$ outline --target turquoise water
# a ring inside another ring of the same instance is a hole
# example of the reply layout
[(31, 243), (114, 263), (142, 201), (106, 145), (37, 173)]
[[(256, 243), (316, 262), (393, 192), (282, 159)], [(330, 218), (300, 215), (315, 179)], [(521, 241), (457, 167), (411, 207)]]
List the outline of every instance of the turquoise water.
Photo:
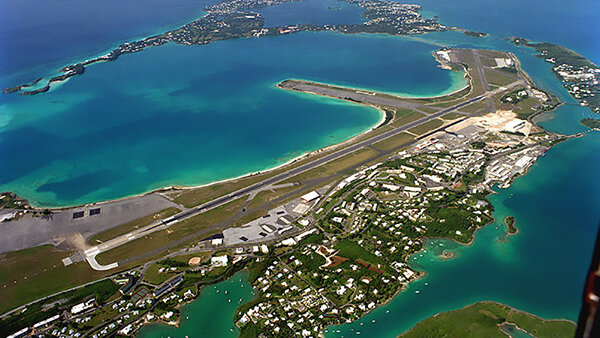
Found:
[(228, 280), (202, 289), (200, 296), (201, 301), (196, 301), (184, 306), (180, 310), (182, 318), (179, 329), (165, 324), (159, 324), (143, 327), (136, 336), (145, 338), (172, 337), (238, 337), (239, 331), (233, 322), (233, 317), (237, 308), (242, 304), (249, 301), (255, 296), (255, 292), (248, 282), (248, 278), (247, 273), (241, 271)]
[[(582, 288), (589, 264), (600, 217), (600, 183), (597, 178), (600, 171), (600, 133), (592, 132), (582, 138), (572, 139), (553, 148), (533, 166), (528, 174), (517, 179), (511, 187), (489, 197), (495, 208), (494, 217), (499, 221), (483, 228), (476, 233), (472, 246), (464, 246), (445, 240), (430, 241), (426, 247), (427, 252), (415, 255), (411, 260), (412, 267), (427, 272), (426, 277), (411, 284), (387, 305), (374, 311), (357, 322), (329, 328), (328, 337), (355, 336), (357, 331), (369, 337), (395, 337), (420, 321), (437, 313), (457, 309), (482, 300), (497, 301), (535, 314), (544, 318), (564, 318), (576, 321), (579, 311)], [(550, 66), (541, 59), (533, 57), (529, 49), (515, 47), (494, 36), (484, 39), (468, 38), (458, 32), (429, 34), (426, 39), (455, 46), (510, 50), (518, 56), (524, 68), (539, 86), (554, 93), (568, 104), (547, 115), (540, 124), (549, 130), (569, 134), (585, 130), (578, 122), (582, 117), (595, 116), (586, 108), (572, 105), (574, 101), (563, 88), (550, 71)], [(508, 214), (516, 217), (519, 234), (507, 237), (503, 220)], [(441, 248), (455, 252), (457, 257), (450, 260), (440, 259)]]
[[(590, 259), (600, 211), (599, 183), (588, 178), (597, 177), (600, 164), (600, 132), (582, 138), (570, 140), (553, 148), (533, 166), (530, 173), (518, 179), (509, 189), (501, 190), (490, 198), (495, 208), (494, 217), (500, 221), (483, 228), (477, 232), (474, 243), (468, 247), (441, 240), (428, 242), (427, 253), (417, 255), (410, 261), (413, 267), (427, 272), (427, 277), (410, 284), (406, 292), (401, 293), (389, 304), (373, 312), (357, 322), (329, 329), (342, 332), (328, 333), (328, 338), (354, 335), (357, 330), (369, 337), (394, 337), (426, 318), (440, 312), (457, 309), (482, 300), (498, 301), (545, 318), (562, 318), (576, 320), (578, 314), (582, 289)], [(502, 219), (509, 215), (515, 216), (520, 233), (507, 238)], [(457, 254), (456, 259), (440, 260), (432, 248), (439, 248), (440, 243)]]
[(489, 33), (501, 38), (512, 36), (522, 36), (533, 40), (557, 43), (575, 50), (598, 64), (600, 60), (600, 21), (597, 16), (600, 11), (600, 2), (596, 0), (576, 0), (567, 2), (559, 0), (531, 0), (527, 1), (515, 0), (480, 0), (476, 2), (465, 0), (448, 1), (430, 0), (418, 0), (414, 3), (419, 3), (429, 15), (439, 15), (441, 23), (451, 26), (455, 26)]
[[(317, 34), (304, 33), (272, 38), (224, 41), (203, 46), (169, 45), (122, 57), (117, 62), (101, 63), (90, 67), (83, 76), (73, 78), (45, 94), (28, 97), (5, 95), (0, 98), (0, 157), (12, 160), (0, 167), (0, 191), (15, 191), (40, 206), (64, 206), (123, 197), (170, 185), (199, 185), (273, 167), (306, 152), (343, 141), (370, 128), (381, 118), (381, 113), (372, 108), (320, 97), (281, 90), (274, 87), (279, 81), (289, 78), (301, 78), (422, 95), (434, 95), (454, 90), (465, 83), (460, 73), (441, 70), (429, 53), (436, 47), (405, 39), (386, 36), (365, 37), (325, 32)], [(398, 57), (379, 58), (380, 49)], [(313, 48), (315, 53), (302, 53)]]
[(142, 37), (167, 31), (200, 17), (204, 7), (219, 2), (215, 0), (146, 0), (142, 2), (136, 1), (108, 0), (103, 1), (87, 0), (24, 0), (20, 1), (0, 1), (0, 89), (31, 81), (39, 77), (52, 74), (64, 65), (104, 53), (123, 42)]
[[(306, 33), (275, 38), (226, 41), (200, 47), (164, 46), (88, 68), (84, 76), (74, 78), (45, 94), (27, 98), (12, 95), (0, 97), (0, 158), (6, 159), (0, 167), (0, 190), (14, 190), (44, 206), (68, 205), (125, 196), (172, 184), (200, 184), (274, 166), (301, 153), (343, 140), (369, 128), (381, 117), (377, 111), (347, 103), (277, 90), (272, 86), (282, 79), (296, 77), (414, 95), (432, 95), (447, 92), (463, 84), (457, 74), (440, 70), (429, 54), (436, 47), (398, 37)], [(427, 278), (417, 281), (385, 307), (378, 309), (358, 323), (332, 328), (341, 332), (330, 336), (353, 335), (357, 329), (369, 337), (393, 337), (435, 313), (456, 309), (480, 300), (495, 300), (547, 318), (576, 319), (581, 291), (600, 214), (598, 170), (600, 166), (600, 136), (597, 132), (557, 145), (510, 188), (492, 196), (497, 220), (514, 214), (520, 234), (507, 238), (501, 221), (477, 231), (475, 243), (467, 248), (447, 241), (433, 241), (421, 258), (418, 254), (412, 265), (428, 272)], [(514, 51), (538, 85), (558, 95), (564, 102), (575, 103), (551, 73), (549, 65), (531, 55), (531, 50), (512, 46), (500, 39), (512, 34), (561, 43), (599, 62), (598, 21), (594, 19), (600, 3), (588, 0), (573, 3), (568, 11), (560, 1), (483, 1), (474, 6), (468, 1), (449, 3), (421, 0), (429, 14), (441, 16), (441, 22), (493, 33), (488, 39), (474, 39), (457, 32), (429, 34), (421, 38), (457, 46), (495, 48)], [(163, 21), (143, 19), (159, 13), (150, 6), (147, 11), (118, 11), (119, 6), (135, 6), (110, 2), (113, 9), (100, 23), (68, 22), (69, 11), (58, 12), (73, 2), (47, 2), (49, 10), (58, 10), (54, 17), (21, 8), (21, 18), (27, 14), (43, 26), (56, 20), (66, 22), (58, 33), (46, 33), (43, 51), (29, 43), (34, 31), (21, 28), (0, 36), (0, 53), (0, 83), (50, 70), (74, 60), (100, 53), (117, 40), (156, 31), (192, 17), (201, 10), (192, 2), (177, 2), (182, 6), (164, 15)], [(233, 310), (226, 307), (215, 316), (216, 303), (209, 292), (191, 305), (200, 308), (185, 315), (185, 332), (196, 332), (205, 327), (204, 318), (219, 319), (210, 337), (231, 336)], [(553, 131), (571, 133), (582, 130), (577, 120), (592, 113), (584, 108), (566, 105), (551, 114), (553, 118), (540, 124)], [(302, 11), (318, 5), (314, 1), (298, 7), (304, 10), (285, 15), (285, 8), (264, 13), (269, 24), (276, 25), (279, 14), (300, 22), (311, 16)], [(455, 259), (440, 261), (435, 255), (440, 243), (458, 253)], [(144, 334), (185, 335), (159, 325), (144, 329)], [(4, 3), (0, 11), (2, 18), (14, 18), (15, 4)], [(80, 26), (90, 30), (77, 40), (64, 34), (81, 32)], [(124, 16), (132, 16), (132, 22), (114, 29)], [(155, 9), (166, 4), (158, 0), (152, 3)], [(99, 31), (104, 32), (97, 40), (90, 38)]]
[(518, 327), (513, 324), (503, 324), (501, 325), (500, 326), (501, 330), (510, 335), (511, 338), (532, 338), (533, 336), (524, 331), (520, 330)]

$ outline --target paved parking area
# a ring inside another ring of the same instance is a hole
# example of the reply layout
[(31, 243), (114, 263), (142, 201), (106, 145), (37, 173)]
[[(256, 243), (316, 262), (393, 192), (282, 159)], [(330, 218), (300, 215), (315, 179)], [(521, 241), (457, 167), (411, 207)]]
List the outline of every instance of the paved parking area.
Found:
[(57, 212), (49, 219), (27, 216), (15, 221), (0, 222), (0, 252), (14, 251), (44, 244), (57, 244), (67, 235), (74, 233), (80, 233), (87, 240), (93, 235), (167, 208), (177, 205), (157, 193), (143, 196), (103, 203), (99, 203)]

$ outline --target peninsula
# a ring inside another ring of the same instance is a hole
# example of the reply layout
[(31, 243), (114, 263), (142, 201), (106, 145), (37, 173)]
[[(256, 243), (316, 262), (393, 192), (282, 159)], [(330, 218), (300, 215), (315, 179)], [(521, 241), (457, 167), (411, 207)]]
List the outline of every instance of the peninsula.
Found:
[[(562, 83), (565, 89), (578, 101), (580, 105), (588, 107), (595, 113), (600, 113), (600, 67), (574, 51), (558, 45), (550, 43), (536, 43), (524, 38), (512, 37), (511, 42), (518, 46), (522, 45), (528, 47), (534, 48), (538, 54), (536, 56), (542, 58), (547, 62), (552, 64), (552, 70), (555, 75)], [(581, 123), (591, 128), (597, 127), (599, 119), (581, 119)]]
[[(281, 90), (300, 91), (374, 106), (387, 113), (383, 124), (359, 137), (271, 171), (228, 182), (192, 189), (166, 189), (141, 197), (53, 211), (46, 221), (30, 215), (32, 208), (18, 211), (13, 220), (1, 223), (3, 247), (17, 244), (21, 246), (0, 256), (0, 268), (7, 273), (0, 290), (1, 299), (0, 334), (60, 334), (99, 337), (134, 334), (143, 325), (160, 321), (175, 325), (181, 320), (180, 307), (198, 297), (200, 288), (221, 281), (246, 268), (250, 282), (259, 295), (238, 309), (234, 319), (243, 336), (255, 336), (259, 332), (282, 336), (296, 335), (316, 336), (332, 325), (355, 320), (388, 301), (423, 273), (409, 265), (415, 254), (425, 249), (428, 238), (447, 238), (469, 245), (476, 230), (493, 221), (493, 207), (486, 197), (495, 185), (507, 187), (553, 145), (569, 137), (548, 132), (529, 121), (529, 117), (557, 106), (556, 98), (540, 90), (521, 70), (517, 59), (512, 54), (500, 51), (467, 49), (442, 49), (433, 53), (442, 67), (466, 74), (470, 84), (453, 94), (431, 98), (404, 98), (393, 94), (289, 78), (278, 85)], [(73, 229), (48, 226), (52, 221), (66, 218)], [(40, 235), (24, 238), (19, 233), (34, 226)], [(154, 207), (144, 217), (132, 217), (132, 210), (139, 212)], [(126, 223), (114, 223), (116, 216), (131, 217)], [(72, 234), (75, 227), (88, 231)], [(16, 196), (11, 195), (12, 204), (20, 202)]]
[(280, 35), (304, 31), (336, 31), (349, 34), (354, 33), (381, 33), (395, 35), (409, 35), (448, 30), (449, 28), (437, 22), (437, 18), (424, 18), (419, 12), (421, 5), (401, 4), (392, 1), (378, 0), (343, 0), (363, 9), (364, 22), (360, 24), (322, 25), (289, 25), (265, 28), (263, 18), (257, 9), (298, 0), (232, 0), (206, 7), (204, 16), (177, 29), (145, 38), (141, 40), (125, 43), (112, 50), (107, 54), (64, 67), (60, 70), (62, 74), (51, 78), (40, 88), (33, 90), (25, 90), (32, 85), (25, 84), (3, 89), (4, 94), (19, 92), (23, 95), (31, 95), (47, 92), (50, 88), (52, 82), (58, 82), (84, 73), (85, 67), (98, 62), (105, 62), (117, 60), (121, 55), (138, 52), (150, 47), (163, 45), (169, 42), (187, 45), (202, 45), (221, 40), (243, 38)]
[(536, 337), (547, 337), (551, 336), (562, 337), (569, 337), (575, 335), (576, 324), (566, 320), (545, 320), (525, 312), (519, 311), (504, 305), (493, 302), (480, 302), (458, 310), (442, 313), (422, 321), (410, 330), (399, 336), (403, 338), (414, 337), (428, 337), (442, 335), (460, 337), (474, 336), (497, 337), (518, 337), (524, 335)]

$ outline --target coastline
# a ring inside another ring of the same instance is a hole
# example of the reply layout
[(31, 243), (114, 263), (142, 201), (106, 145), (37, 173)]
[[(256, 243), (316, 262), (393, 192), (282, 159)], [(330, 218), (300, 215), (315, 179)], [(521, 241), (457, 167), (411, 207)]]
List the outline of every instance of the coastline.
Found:
[[(450, 96), (470, 87), (472, 88), (471, 84), (472, 80), (471, 78), (463, 67), (463, 75), (460, 79), (466, 79), (467, 83), (459, 88), (452, 88), (455, 87), (454, 79), (452, 79), (452, 75), (455, 70), (443, 69), (450, 71), (449, 75), (452, 82), (446, 90), (447, 92), (431, 95), (414, 95), (407, 93), (401, 93), (383, 90), (344, 84), (310, 80), (296, 77), (294, 78), (289, 78), (286, 80), (294, 80), (310, 82), (316, 82), (327, 85), (343, 87), (351, 89), (376, 92), (393, 96), (396, 96), (402, 99), (413, 99), (417, 100), (424, 99), (422, 100), (440, 98), (446, 96)], [(432, 51), (432, 54), (435, 60), (439, 62), (434, 55), (436, 51)], [(392, 36), (390, 37), (402, 38), (406, 36)], [(339, 34), (348, 35), (340, 32), (332, 32)], [(342, 100), (339, 98), (335, 97), (335, 99)], [(325, 96), (321, 94), (317, 94), (320, 96)], [(367, 34), (365, 33), (356, 33), (359, 34)], [(376, 34), (368, 34), (371, 35), (378, 35)], [(357, 102), (349, 101), (355, 103)]]
[(214, 181), (208, 183), (197, 185), (169, 185), (151, 189), (145, 192), (137, 193), (123, 197), (80, 204), (53, 206), (47, 206), (41, 205), (32, 200), (13, 191), (8, 191), (16, 194), (20, 197), (26, 199), (31, 207), (38, 210), (43, 209), (47, 209), (55, 211), (87, 206), (96, 205), (125, 200), (132, 199), (152, 194), (159, 194), (182, 190), (190, 190), (208, 187), (214, 185), (236, 181), (258, 175), (267, 174), (277, 170), (282, 169), (299, 161), (325, 152), (334, 150), (340, 147), (352, 142), (382, 126), (386, 119), (385, 111), (375, 106), (367, 104), (361, 104), (347, 100), (342, 100), (364, 106), (369, 106), (376, 109), (380, 113), (380, 117), (377, 123), (360, 133), (352, 137), (341, 142), (329, 145), (310, 151), (305, 152), (273, 167), (269, 167), (258, 171), (249, 172), (235, 177)]
[[(518, 309), (505, 303), (501, 303), (496, 301), (488, 300), (482, 300), (464, 306), (456, 309), (440, 312), (433, 315), (416, 324), (411, 328), (400, 333), (397, 337), (402, 337), (416, 328), (420, 324), (427, 320), (432, 318), (436, 318), (443, 314), (448, 314), (454, 312), (460, 311), (479, 304), (493, 304), (503, 308), (506, 308), (510, 311), (512, 311), (529, 316), (544, 323), (553, 322), (564, 322), (572, 324), (576, 327), (577, 323), (571, 320), (563, 318), (545, 319), (530, 312)], [(511, 324), (515, 325), (517, 324), (507, 320), (497, 325), (500, 330), (500, 325), (507, 324)], [(517, 329), (529, 335), (535, 335), (527, 331), (522, 328), (517, 326)]]

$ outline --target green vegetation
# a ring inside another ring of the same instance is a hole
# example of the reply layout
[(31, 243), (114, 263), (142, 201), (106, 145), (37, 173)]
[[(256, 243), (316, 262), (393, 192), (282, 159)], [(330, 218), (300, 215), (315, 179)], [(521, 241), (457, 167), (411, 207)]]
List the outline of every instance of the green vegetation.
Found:
[(417, 337), (507, 337), (506, 333), (501, 329), (501, 325), (511, 323), (535, 337), (572, 337), (575, 332), (575, 324), (565, 320), (545, 320), (525, 312), (519, 311), (498, 303), (488, 302), (480, 302), (458, 310), (442, 313), (427, 319), (419, 323), (410, 330), (400, 336), (404, 338)]
[(483, 32), (469, 31), (464, 31), (464, 34), (468, 36), (481, 38), (484, 37), (488, 36), (489, 34)]
[(430, 107), (422, 106), (418, 108), (418, 110), (426, 113), (431, 114), (439, 110)]
[[(414, 99), (414, 101), (421, 103), (438, 106), (442, 106), (446, 107), (455, 104), (459, 100), (463, 99), (471, 94), (472, 90), (471, 83), (460, 90), (449, 94), (437, 97), (426, 98), (420, 99)], [(454, 71), (458, 71), (463, 72), (464, 70), (463, 66), (454, 64), (452, 66)]]
[(3, 192), (5, 193), (0, 193), (0, 208), (22, 209), (26, 208), (28, 205), (28, 201), (22, 198), (13, 193), (7, 192)]
[(350, 240), (346, 239), (341, 241), (335, 245), (334, 249), (340, 251), (336, 254), (338, 256), (353, 260), (359, 259), (365, 262), (378, 265), (384, 263), (381, 259), (365, 249), (357, 243)]
[(190, 208), (209, 201), (258, 182), (274, 175), (274, 173), (251, 176), (222, 183), (215, 184), (200, 188), (188, 189), (183, 190), (170, 194), (173, 198), (174, 202), (178, 203)]
[(446, 114), (445, 114), (441, 116), (442, 119), (447, 120), (453, 120), (457, 119), (461, 117), (464, 117), (464, 115), (456, 112), (451, 112)]
[(300, 181), (304, 181), (312, 179), (325, 177), (342, 172), (350, 168), (358, 165), (374, 157), (379, 154), (377, 151), (369, 148), (364, 148), (354, 152), (315, 168), (285, 180), (280, 183), (290, 183)]
[(157, 220), (163, 219), (176, 214), (180, 212), (181, 210), (175, 207), (171, 207), (155, 213), (111, 229), (96, 235), (91, 238), (88, 242), (92, 245), (109, 240), (122, 235), (130, 232), (134, 230), (148, 225)]
[(479, 101), (475, 102), (464, 107), (460, 108), (460, 111), (468, 113), (475, 113), (483, 110), (487, 108), (487, 104), (484, 99)]
[[(430, 215), (434, 221), (428, 224), (427, 229), (427, 234), (431, 237), (444, 237), (453, 238), (462, 243), (467, 243), (473, 238), (472, 233), (474, 229), (473, 224), (472, 213), (466, 210), (456, 207), (445, 207), (433, 206), (428, 209), (428, 215)], [(485, 216), (487, 221), (489, 217)]]
[(585, 67), (596, 68), (596, 65), (587, 59), (576, 52), (562, 46), (550, 43), (532, 43), (526, 40), (524, 44), (529, 47), (533, 48), (539, 53), (537, 56), (542, 58), (546, 58), (550, 57), (554, 58), (555, 64), (560, 64), (565, 63), (577, 67)]
[(193, 254), (178, 256), (153, 263), (145, 271), (143, 280), (151, 284), (159, 285), (171, 278), (177, 274), (187, 270), (191, 267), (188, 264), (189, 260), (194, 257), (199, 257), (204, 261), (209, 254), (208, 252), (201, 252)]
[(600, 129), (600, 119), (594, 119), (587, 118), (580, 120), (580, 124), (581, 123), (586, 126), (593, 129)]
[(405, 125), (409, 123), (417, 120), (425, 116), (425, 114), (414, 111), (406, 110), (403, 114), (397, 113), (396, 119), (391, 125), (394, 127), (399, 127)]
[(483, 149), (486, 145), (487, 144), (483, 141), (475, 141), (470, 144), (471, 147), (475, 149)]
[(64, 310), (69, 310), (74, 305), (81, 302), (89, 297), (95, 297), (97, 304), (102, 304), (117, 292), (119, 286), (110, 280), (103, 280), (93, 284), (40, 301), (27, 307), (25, 311), (14, 314), (5, 318), (0, 321), (0, 336), (6, 336), (19, 330), (60, 313)]
[(490, 85), (503, 86), (507, 85), (517, 80), (516, 73), (506, 72), (502, 72), (497, 70), (491, 69), (484, 69), (485, 74), (487, 80)]
[(259, 277), (263, 276), (264, 271), (266, 270), (275, 259), (275, 257), (271, 256), (266, 256), (251, 262), (247, 266), (249, 274), (249, 281), (252, 285)]
[(279, 188), (271, 190), (264, 190), (258, 193), (252, 200), (247, 207), (248, 210), (253, 209), (282, 196), (300, 188), (297, 186), (290, 186), (288, 187)]
[(264, 216), (269, 213), (266, 209), (262, 208), (245, 214), (239, 218), (233, 221), (232, 220), (231, 226), (234, 227), (242, 226), (247, 223)]
[(414, 140), (414, 136), (410, 134), (406, 133), (401, 133), (399, 134), (381, 141), (374, 144), (374, 147), (381, 150), (388, 151), (403, 145), (413, 140)]
[(0, 314), (18, 306), (57, 292), (65, 290), (106, 276), (109, 272), (93, 271), (86, 262), (82, 262), (64, 266), (60, 260), (69, 256), (72, 252), (62, 251), (50, 245), (43, 245), (38, 247), (6, 253), (0, 255), (0, 310)]
[(504, 95), (502, 97), (500, 100), (502, 102), (506, 102), (511, 104), (515, 104), (519, 102), (528, 98), (529, 98), (529, 96), (527, 92), (524, 88), (520, 88), (516, 90), (515, 90)]
[(245, 202), (247, 196), (243, 196), (219, 207), (210, 210), (174, 224), (166, 230), (159, 231), (127, 243), (108, 251), (102, 253), (97, 256), (97, 261), (101, 264), (108, 264), (148, 253), (154, 250), (160, 250), (168, 245), (187, 238), (189, 236), (191, 241), (196, 233), (203, 232), (208, 236), (208, 228), (212, 227), (216, 230), (218, 224), (226, 221), (231, 218), (234, 214)]
[(538, 54), (536, 56), (544, 59), (548, 62), (553, 64), (552, 70), (555, 75), (562, 83), (563, 87), (568, 90), (572, 97), (579, 101), (581, 105), (589, 107), (594, 112), (600, 112), (600, 87), (598, 84), (599, 75), (596, 71), (600, 68), (592, 62), (579, 54), (567, 48), (550, 43), (533, 43), (526, 39), (513, 37), (510, 41), (516, 45), (523, 45), (534, 48)]
[(515, 225), (516, 225), (516, 221), (514, 216), (508, 216), (504, 218), (504, 222), (507, 228), (509, 234), (514, 234), (518, 232), (518, 230)]
[(444, 121), (440, 119), (434, 119), (420, 125), (412, 128), (408, 130), (410, 132), (418, 135), (422, 135), (427, 133), (442, 126), (444, 123)]

